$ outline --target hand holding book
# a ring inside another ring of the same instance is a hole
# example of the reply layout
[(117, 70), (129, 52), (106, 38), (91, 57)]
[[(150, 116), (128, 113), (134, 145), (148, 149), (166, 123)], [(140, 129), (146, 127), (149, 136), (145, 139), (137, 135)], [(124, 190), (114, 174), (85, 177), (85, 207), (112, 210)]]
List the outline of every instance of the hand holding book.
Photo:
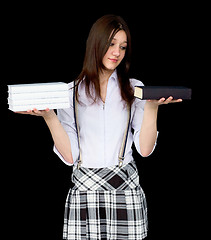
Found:
[(178, 103), (184, 101), (181, 99), (173, 99), (173, 97), (171, 96), (167, 98), (165, 98), (163, 97), (158, 100), (154, 100), (148, 99), (147, 101), (156, 104), (154, 105), (159, 105), (157, 106), (164, 104), (174, 103)]
[(55, 114), (54, 110), (49, 110), (51, 109), (47, 108), (44, 110), (39, 110), (35, 108), (32, 110), (30, 109), (26, 111), (17, 111), (14, 113), (22, 114), (31, 115), (38, 116), (42, 116), (44, 118), (49, 118)]

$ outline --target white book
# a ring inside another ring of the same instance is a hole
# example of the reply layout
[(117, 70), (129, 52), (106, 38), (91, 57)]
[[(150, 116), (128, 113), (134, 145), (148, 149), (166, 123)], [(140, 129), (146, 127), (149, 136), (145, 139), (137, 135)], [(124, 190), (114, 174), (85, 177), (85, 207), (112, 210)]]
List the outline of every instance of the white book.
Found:
[(11, 93), (21, 93), (38, 92), (42, 92), (55, 91), (59, 91), (68, 90), (68, 84), (63, 82), (50, 82), (48, 83), (42, 83), (24, 84), (20, 84), (8, 85), (8, 91)]
[(30, 110), (34, 110), (32, 109), (35, 108), (39, 110), (45, 110), (46, 108), (53, 109), (61, 109), (68, 108), (70, 107), (70, 103), (68, 102), (64, 103), (57, 103), (43, 104), (27, 105), (18, 105), (20, 106), (9, 105), (9, 110), (16, 112), (17, 111), (26, 111), (30, 109)]
[(8, 104), (15, 106), (17, 105), (21, 105), (38, 104), (43, 104), (56, 103), (60, 103), (69, 102), (69, 97), (63, 97), (61, 98), (47, 98), (31, 99), (25, 99), (15, 100), (11, 98), (8, 98)]
[(29, 99), (46, 98), (56, 98), (67, 97), (69, 96), (69, 92), (66, 90), (64, 91), (57, 91), (41, 92), (25, 93), (11, 93), (10, 91), (8, 96), (10, 99), (17, 100)]

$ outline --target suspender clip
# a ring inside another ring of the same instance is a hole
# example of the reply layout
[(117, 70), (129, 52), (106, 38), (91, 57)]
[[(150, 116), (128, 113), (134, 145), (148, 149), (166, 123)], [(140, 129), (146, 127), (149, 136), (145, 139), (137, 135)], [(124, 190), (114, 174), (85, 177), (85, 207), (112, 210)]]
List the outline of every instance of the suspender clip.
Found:
[(119, 168), (121, 168), (123, 164), (124, 157), (120, 157), (119, 155)]
[(81, 161), (79, 161), (77, 165), (77, 169), (80, 169), (81, 165)]
[(121, 168), (123, 164), (123, 161), (121, 159), (119, 162), (119, 168)]

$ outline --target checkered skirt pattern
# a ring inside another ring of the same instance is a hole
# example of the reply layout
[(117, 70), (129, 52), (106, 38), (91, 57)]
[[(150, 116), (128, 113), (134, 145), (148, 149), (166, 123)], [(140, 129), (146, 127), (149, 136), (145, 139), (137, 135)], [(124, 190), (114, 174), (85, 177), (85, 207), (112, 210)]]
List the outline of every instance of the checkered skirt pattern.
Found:
[(147, 229), (148, 225), (147, 216), (147, 207), (144, 193), (139, 183), (139, 177), (135, 162), (133, 161), (121, 167), (115, 166), (104, 168), (96, 168), (92, 169), (83, 167), (79, 168), (74, 167), (72, 177), (72, 182), (74, 183), (74, 187), (70, 189), (66, 200), (65, 209), (64, 222), (63, 239), (70, 240), (70, 239), (79, 240), (103, 240), (107, 239), (111, 240), (137, 240), (144, 239), (147, 235)]

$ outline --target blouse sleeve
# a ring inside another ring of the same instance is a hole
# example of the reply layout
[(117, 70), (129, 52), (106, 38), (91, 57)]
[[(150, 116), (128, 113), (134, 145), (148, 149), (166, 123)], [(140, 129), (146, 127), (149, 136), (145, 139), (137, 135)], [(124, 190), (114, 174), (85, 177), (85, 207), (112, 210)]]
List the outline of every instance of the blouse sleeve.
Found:
[(55, 145), (54, 146), (53, 150), (64, 163), (70, 166), (72, 166), (77, 160), (79, 155), (79, 151), (77, 134), (75, 126), (74, 112), (73, 107), (73, 91), (72, 87), (73, 85), (71, 82), (69, 85), (70, 107), (71, 108), (63, 109), (58, 109), (57, 112), (58, 119), (59, 119), (64, 129), (67, 133), (69, 137), (71, 145), (71, 148), (73, 160), (73, 164), (70, 163), (66, 161), (65, 160), (61, 154), (57, 149)]
[[(137, 98), (136, 98), (133, 104), (134, 110), (131, 112), (133, 113), (132, 120), (132, 127), (134, 131), (134, 142), (137, 152), (142, 156), (140, 149), (139, 137), (141, 129), (141, 127), (143, 119), (144, 111), (144, 107), (146, 102), (145, 100), (141, 100)], [(133, 87), (138, 86), (143, 86), (144, 84), (140, 81), (134, 79), (133, 78), (131, 82)], [(152, 154), (155, 148), (157, 143), (157, 139), (156, 138), (155, 144), (151, 152), (148, 156)], [(158, 136), (158, 130), (157, 132), (157, 138)]]

